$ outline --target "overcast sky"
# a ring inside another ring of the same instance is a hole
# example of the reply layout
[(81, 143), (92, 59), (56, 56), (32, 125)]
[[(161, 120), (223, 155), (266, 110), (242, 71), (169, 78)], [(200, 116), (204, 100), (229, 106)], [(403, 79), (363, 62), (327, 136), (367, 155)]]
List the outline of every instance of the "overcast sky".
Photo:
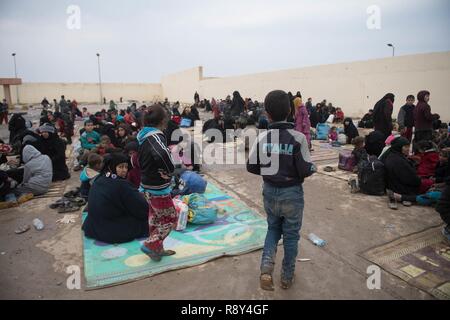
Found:
[[(393, 53), (386, 44), (392, 42), (396, 47), (396, 55), (401, 55), (450, 50), (450, 1), (446, 0), (256, 0), (170, 0), (159, 1), (143, 0), (90, 0), (42, 0), (36, 1), (14, 0), (0, 0), (0, 77), (10, 77), (14, 75), (14, 67), (11, 53), (16, 52), (18, 75), (26, 82), (96, 82), (98, 78), (96, 51), (101, 54), (102, 81), (107, 82), (159, 82), (162, 75), (202, 65), (206, 76), (227, 76), (315, 65), (388, 57)], [(72, 16), (66, 12), (69, 5), (77, 5), (81, 10), (80, 29), (68, 29), (67, 20)], [(369, 29), (366, 22), (372, 15), (367, 13), (367, 8), (372, 5), (380, 7), (381, 29)]]

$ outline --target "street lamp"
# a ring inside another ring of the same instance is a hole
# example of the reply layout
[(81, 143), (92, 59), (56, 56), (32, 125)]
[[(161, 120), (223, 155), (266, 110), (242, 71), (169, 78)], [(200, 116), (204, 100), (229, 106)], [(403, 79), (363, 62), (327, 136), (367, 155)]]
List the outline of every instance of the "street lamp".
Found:
[(100, 104), (102, 104), (103, 97), (102, 94), (102, 89), (101, 78), (100, 61), (100, 54), (98, 53), (96, 54), (98, 58), (98, 68), (99, 82), (100, 98)]
[[(12, 53), (13, 58), (14, 62), (14, 66), (15, 78), (17, 78), (17, 74), (16, 61), (16, 53)], [(19, 96), (18, 85), (16, 85), (16, 101), (18, 105), (19, 103)]]
[(394, 58), (395, 54), (395, 46), (393, 44), (389, 43), (388, 45), (387, 43), (387, 46), (392, 47), (393, 51), (393, 55), (392, 55)]

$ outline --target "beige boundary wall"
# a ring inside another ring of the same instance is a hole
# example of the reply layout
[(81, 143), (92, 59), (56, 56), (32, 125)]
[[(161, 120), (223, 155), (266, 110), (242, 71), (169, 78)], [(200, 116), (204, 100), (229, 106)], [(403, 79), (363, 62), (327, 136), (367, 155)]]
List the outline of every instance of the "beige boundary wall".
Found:
[[(194, 92), (198, 91), (201, 98), (222, 98), (236, 90), (240, 91), (241, 95), (262, 101), (268, 92), (275, 89), (280, 89), (294, 92), (301, 91), (305, 101), (307, 97), (312, 97), (314, 104), (326, 99), (334, 105), (343, 108), (345, 114), (351, 116), (361, 116), (369, 109), (386, 93), (391, 92), (396, 95), (394, 114), (396, 115), (408, 94), (416, 95), (419, 90), (426, 89), (432, 93), (430, 103), (433, 112), (439, 113), (444, 120), (450, 121), (450, 51), (445, 52), (412, 55), (364, 61), (317, 66), (221, 78), (203, 78), (203, 67), (198, 67), (161, 77), (161, 84), (106, 83), (102, 85), (103, 93), (107, 100), (113, 99), (117, 102), (121, 96), (125, 100), (150, 101), (166, 97), (171, 101), (179, 101), (183, 103), (193, 103)], [(80, 102), (97, 102), (99, 95), (98, 83), (24, 83), (20, 88), (19, 95), (23, 103), (39, 103), (44, 95), (50, 100), (64, 94), (68, 99), (75, 98)], [(12, 86), (11, 91), (15, 102), (15, 90)]]
[[(66, 99), (75, 99), (79, 102), (92, 103), (97, 103), (100, 99), (100, 92), (98, 83), (23, 83), (19, 88), (19, 93), (20, 103), (28, 103), (26, 104), (40, 103), (45, 96), (51, 103), (53, 99), (60, 100), (60, 95), (65, 95)], [(121, 96), (125, 102), (127, 100), (150, 101), (154, 101), (162, 99), (162, 89), (161, 84), (129, 83), (102, 83), (102, 95), (106, 98), (108, 103), (111, 99), (118, 102)], [(16, 90), (14, 86), (11, 86), (12, 101), (16, 102)], [(4, 95), (3, 90), (0, 91)]]
[(290, 91), (294, 94), (300, 90), (305, 101), (307, 97), (312, 97), (314, 104), (326, 99), (335, 105), (343, 108), (345, 114), (352, 116), (361, 116), (377, 102), (384, 94), (391, 92), (395, 94), (394, 113), (396, 117), (408, 94), (417, 95), (418, 91), (426, 89), (432, 93), (430, 103), (433, 112), (439, 113), (444, 120), (450, 121), (450, 52), (413, 55), (365, 61), (318, 66), (230, 77), (208, 79), (202, 77), (202, 68), (192, 69), (169, 76), (179, 86), (189, 82), (190, 94), (183, 92), (179, 93), (174, 90), (167, 90), (163, 82), (163, 94), (171, 100), (179, 100), (183, 102), (192, 101), (195, 87), (192, 82), (198, 78), (198, 91), (201, 98), (222, 98), (236, 90), (240, 91), (242, 96), (262, 101), (268, 92), (275, 89)]

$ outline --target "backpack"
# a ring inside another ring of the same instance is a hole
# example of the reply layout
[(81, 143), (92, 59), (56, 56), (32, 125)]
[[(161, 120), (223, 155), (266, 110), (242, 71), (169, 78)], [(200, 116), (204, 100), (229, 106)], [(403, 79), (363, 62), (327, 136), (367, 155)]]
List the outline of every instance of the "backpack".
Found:
[(365, 194), (372, 195), (376, 195), (380, 196), (385, 194), (385, 168), (383, 163), (375, 156), (369, 156), (365, 159), (361, 159), (358, 165), (358, 184), (361, 192)]
[(338, 168), (345, 171), (353, 171), (354, 168), (356, 164), (355, 156), (353, 154), (350, 150), (344, 150), (339, 153), (339, 159)]
[(330, 128), (330, 126), (324, 123), (318, 123), (316, 129), (316, 136), (318, 140), (327, 140)]

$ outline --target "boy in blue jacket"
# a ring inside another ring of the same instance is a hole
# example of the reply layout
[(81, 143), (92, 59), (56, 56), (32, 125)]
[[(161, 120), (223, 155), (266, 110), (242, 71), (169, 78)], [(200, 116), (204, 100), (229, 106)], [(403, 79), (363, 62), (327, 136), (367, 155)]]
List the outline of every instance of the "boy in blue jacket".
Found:
[(81, 147), (86, 150), (90, 150), (96, 147), (100, 142), (100, 134), (95, 131), (94, 130), (94, 125), (92, 121), (91, 120), (87, 120), (84, 124), (85, 132), (84, 131), (80, 138), (81, 146)]
[(246, 169), (251, 173), (261, 175), (264, 181), (263, 188), (264, 206), (267, 216), (268, 227), (260, 267), (261, 272), (260, 283), (262, 289), (273, 291), (274, 287), (272, 278), (275, 262), (277, 247), (279, 240), (283, 235), (284, 256), (281, 277), (281, 288), (289, 289), (293, 283), (296, 259), (298, 252), (298, 244), (302, 222), (304, 203), (302, 183), (306, 177), (310, 176), (316, 171), (316, 167), (311, 163), (308, 142), (303, 134), (294, 130), (294, 123), (285, 122), (290, 112), (290, 100), (288, 94), (280, 90), (269, 92), (265, 99), (265, 107), (270, 123), (268, 131), (261, 133), (251, 149)]

